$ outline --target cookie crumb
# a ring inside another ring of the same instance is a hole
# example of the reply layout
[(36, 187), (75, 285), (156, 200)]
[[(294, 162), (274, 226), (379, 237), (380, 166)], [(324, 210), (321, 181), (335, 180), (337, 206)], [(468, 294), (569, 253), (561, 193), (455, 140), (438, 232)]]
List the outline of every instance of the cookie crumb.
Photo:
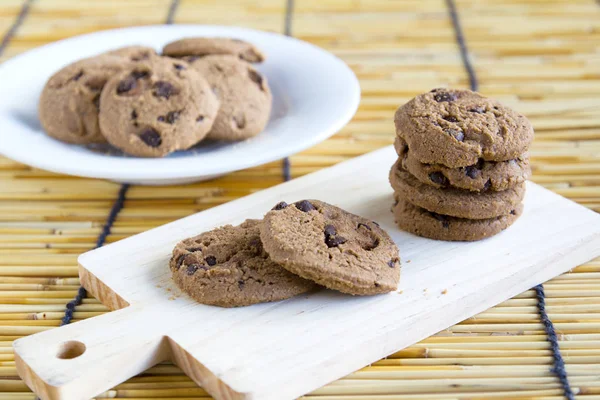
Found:
[(447, 292), (447, 289), (445, 289), (441, 292), (443, 295), (447, 294), (448, 290)]

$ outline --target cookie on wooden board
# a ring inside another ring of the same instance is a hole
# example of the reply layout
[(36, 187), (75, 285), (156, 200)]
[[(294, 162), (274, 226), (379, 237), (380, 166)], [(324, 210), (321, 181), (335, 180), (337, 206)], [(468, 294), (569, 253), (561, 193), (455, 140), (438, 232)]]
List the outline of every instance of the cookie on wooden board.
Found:
[(175, 248), (169, 264), (175, 283), (185, 292), (200, 303), (228, 307), (244, 306), (258, 303), (282, 300), (307, 292), (315, 287), (314, 283), (303, 279), (287, 271), (271, 260), (264, 250), (260, 239), (259, 220), (247, 220), (239, 226), (227, 225), (182, 241)]
[(289, 205), (283, 202), (275, 206), (265, 217), (261, 229), (261, 239), (265, 249), (272, 259), (294, 274), (313, 281), (328, 288), (355, 295), (368, 295), (396, 291), (400, 276), (399, 250), (391, 238), (377, 223), (323, 202), (315, 200), (304, 200)]
[(107, 83), (100, 100), (100, 125), (103, 134), (112, 145), (130, 154), (145, 157), (157, 157), (164, 156), (174, 151), (188, 149), (203, 139), (212, 127), (219, 108), (219, 102), (206, 81), (197, 71), (184, 61), (165, 57), (155, 57), (147, 60), (139, 61), (115, 76)]
[(248, 62), (255, 63), (264, 61), (265, 57), (260, 50), (250, 43), (239, 39), (214, 37), (196, 37), (194, 38), (185, 38), (167, 44), (163, 49), (163, 54), (172, 57), (183, 57), (188, 56), (197, 57), (201, 57), (209, 55), (232, 55), (240, 59)]
[(39, 101), (38, 110), (39, 118), (42, 126), (48, 135), (65, 142), (76, 144), (102, 143), (106, 141), (100, 130), (98, 118), (101, 91), (108, 80), (127, 66), (127, 61), (119, 56), (105, 54), (81, 60), (66, 66), (54, 74), (47, 82), (43, 90)]
[(507, 214), (522, 202), (525, 192), (525, 183), (519, 184), (512, 188), (500, 192), (490, 191), (475, 192), (453, 188), (439, 189), (423, 183), (401, 168), (399, 159), (391, 168), (389, 177), (392, 188), (399, 196), (408, 202), (432, 212), (455, 217), (473, 219), (488, 219)]
[(263, 131), (268, 122), (272, 106), (272, 95), (266, 79), (250, 64), (230, 55), (211, 55), (197, 59), (183, 58), (190, 61), (191, 65), (208, 81), (217, 97), (219, 98), (221, 105), (213, 126), (207, 137), (211, 139), (231, 141), (237, 141), (253, 137)]
[(495, 191), (503, 191), (522, 183), (530, 177), (531, 173), (528, 154), (524, 153), (515, 159), (507, 161), (485, 161), (481, 158), (476, 164), (466, 167), (450, 168), (440, 164), (425, 164), (420, 162), (409, 149), (407, 143), (401, 137), (396, 137), (394, 145), (397, 152), (402, 161), (402, 167), (420, 181), (437, 188), (451, 187), (476, 191), (490, 190)]
[(475, 241), (491, 237), (508, 228), (521, 215), (523, 208), (523, 204), (518, 204), (508, 214), (488, 219), (481, 219), (475, 220), (448, 216), (431, 212), (410, 203), (400, 198), (396, 198), (396, 204), (392, 207), (392, 211), (397, 224), (401, 229), (416, 235), (432, 239), (450, 241)]
[(428, 164), (442, 164), (451, 168), (465, 167), (476, 164), (480, 158), (486, 161), (507, 161), (517, 158), (527, 151), (533, 139), (533, 129), (529, 121), (522, 115), (494, 100), (468, 90), (435, 89), (429, 92), (418, 96), (399, 108), (395, 114), (396, 133), (406, 141), (411, 151), (420, 162)]

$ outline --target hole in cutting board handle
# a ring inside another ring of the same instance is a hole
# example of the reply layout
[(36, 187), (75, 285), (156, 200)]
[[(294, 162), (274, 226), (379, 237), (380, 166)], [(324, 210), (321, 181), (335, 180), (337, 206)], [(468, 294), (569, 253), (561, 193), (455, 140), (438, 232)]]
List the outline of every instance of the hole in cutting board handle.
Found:
[(67, 360), (74, 359), (84, 354), (86, 350), (86, 347), (84, 343), (77, 341), (68, 341), (63, 343), (60, 347), (56, 356), (57, 358)]

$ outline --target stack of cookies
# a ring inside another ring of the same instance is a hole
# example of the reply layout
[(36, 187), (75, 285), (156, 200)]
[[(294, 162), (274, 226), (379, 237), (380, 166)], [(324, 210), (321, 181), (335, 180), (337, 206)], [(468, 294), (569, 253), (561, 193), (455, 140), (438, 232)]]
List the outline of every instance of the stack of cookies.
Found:
[(317, 200), (303, 200), (289, 205), (284, 202), (279, 203), (260, 220), (247, 220), (239, 226), (227, 225), (182, 241), (175, 248), (169, 264), (175, 283), (185, 292), (200, 303), (228, 307), (242, 306), (263, 302), (283, 300), (321, 286), (354, 295), (370, 295), (396, 291), (400, 275), (400, 265), (398, 248), (387, 233), (375, 222), (350, 213), (339, 208)]
[(188, 149), (205, 138), (229, 141), (243, 140), (255, 136), (263, 130), (269, 119), (272, 97), (267, 81), (251, 64), (265, 60), (263, 54), (251, 44), (237, 39), (217, 38), (188, 38), (167, 44), (160, 56), (151, 48), (139, 46), (126, 47), (75, 62), (61, 69), (48, 80), (40, 97), (39, 115), (42, 126), (49, 135), (64, 142), (83, 145), (107, 142), (126, 153), (142, 157), (162, 157), (175, 151)]
[(395, 147), (399, 157), (390, 172), (390, 181), (395, 193), (395, 204), (392, 210), (399, 227), (409, 232), (432, 239), (456, 241), (475, 241), (492, 236), (507, 228), (521, 215), (523, 208), (522, 202), (525, 192), (525, 182), (531, 174), (527, 152), (533, 138), (533, 128), (525, 117), (496, 101), (467, 90), (434, 89), (430, 92), (418, 96), (397, 110), (395, 116), (396, 137)]

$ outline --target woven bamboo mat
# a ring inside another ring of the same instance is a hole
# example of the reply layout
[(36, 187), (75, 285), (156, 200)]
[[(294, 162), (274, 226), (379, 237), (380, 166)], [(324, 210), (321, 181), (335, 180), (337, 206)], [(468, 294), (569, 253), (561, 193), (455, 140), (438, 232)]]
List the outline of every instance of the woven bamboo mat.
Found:
[[(531, 153), (534, 170), (533, 180), (594, 210), (600, 211), (600, 4), (593, 0), (460, 0), (455, 2), (482, 92), (505, 102), (530, 117), (537, 132)], [(291, 158), (292, 177), (300, 176), (392, 143), (394, 133), (391, 118), (396, 107), (418, 93), (440, 86), (468, 87), (468, 78), (463, 65), (445, 0), (298, 0), (290, 20), (293, 35), (327, 49), (344, 59), (358, 75), (364, 92), (360, 108), (352, 122), (333, 138)], [(16, 374), (11, 344), (14, 339), (58, 326), (67, 303), (75, 296), (78, 287), (76, 255), (93, 247), (120, 186), (104, 181), (74, 178), (36, 170), (0, 157), (0, 399), (35, 399)], [(534, 291), (528, 291), (483, 313), (310, 394), (305, 398), (326, 400), (407, 399), (563, 399), (563, 388), (552, 369), (553, 355), (539, 315)], [(0, 34), (4, 36), (2, 60), (39, 45), (78, 34), (123, 26), (164, 23), (172, 5), (170, 0), (89, 1), (35, 0), (12, 37), (5, 37), (22, 10), (23, 0), (0, 1)], [(572, 389), (580, 399), (600, 399), (600, 258), (545, 284), (547, 311), (556, 331)], [(275, 162), (208, 182), (176, 187), (132, 187), (107, 242), (111, 242), (282, 182), (282, 162)], [(233, 24), (283, 33), (286, 10), (285, 0), (183, 0), (173, 8), (176, 23)], [(98, 397), (104, 398), (153, 399), (208, 399), (208, 395), (171, 364), (158, 366)], [(74, 313), (75, 321), (95, 316), (108, 311), (96, 299), (88, 298)]]

